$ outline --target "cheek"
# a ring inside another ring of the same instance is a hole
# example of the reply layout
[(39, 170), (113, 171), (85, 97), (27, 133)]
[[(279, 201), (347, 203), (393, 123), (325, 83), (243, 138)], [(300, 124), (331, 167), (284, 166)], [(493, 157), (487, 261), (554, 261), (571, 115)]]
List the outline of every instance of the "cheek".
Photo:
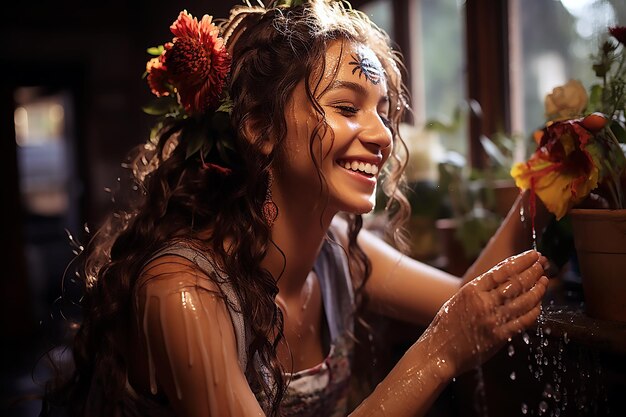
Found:
[[(332, 116), (327, 116), (327, 125), (328, 125), (326, 134), (324, 135), (325, 151), (332, 151), (331, 147), (336, 149), (347, 145), (355, 136), (359, 128), (358, 123), (340, 115), (334, 115)], [(335, 140), (332, 140), (333, 136)]]
[(293, 102), (287, 109), (285, 114), (286, 118), (287, 128), (286, 145), (285, 147), (287, 156), (291, 159), (298, 158), (300, 154), (308, 154), (309, 145), (311, 134), (315, 125), (312, 114), (310, 112), (298, 110), (295, 104)]

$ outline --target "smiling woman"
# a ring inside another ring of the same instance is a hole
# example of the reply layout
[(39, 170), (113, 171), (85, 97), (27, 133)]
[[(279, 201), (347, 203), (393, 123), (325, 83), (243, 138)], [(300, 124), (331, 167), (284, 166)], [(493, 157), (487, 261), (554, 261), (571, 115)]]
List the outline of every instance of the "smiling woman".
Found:
[[(393, 138), (388, 119), (389, 111), (389, 97), (381, 63), (372, 50), (365, 45), (344, 40), (337, 40), (329, 44), (325, 57), (324, 70), (313, 93), (324, 114), (325, 134), (316, 136), (311, 144), (311, 153), (299, 152), (299, 149), (306, 148), (313, 132), (308, 127), (317, 125), (317, 116), (309, 106), (298, 106), (294, 103), (306, 103), (307, 90), (304, 81), (297, 85), (287, 106), (293, 112), (287, 114), (287, 135), (290, 139), (285, 146), (286, 157), (275, 175), (274, 199), (279, 206), (287, 209), (297, 203), (306, 213), (318, 204), (319, 195), (310, 193), (310, 189), (319, 189), (322, 177), (329, 193), (324, 209), (324, 223), (328, 225), (337, 212), (365, 213), (373, 210), (376, 183), (379, 171), (391, 154)], [(321, 178), (310, 176), (316, 166), (320, 166)], [(311, 187), (302, 187), (309, 182)]]
[[(156, 56), (147, 64), (148, 82), (158, 100), (148, 109), (161, 117), (155, 136), (133, 153), (132, 169), (141, 189), (135, 211), (113, 214), (83, 254), (84, 319), (74, 341), (74, 372), (50, 384), (42, 415), (50, 414), (53, 404), (66, 406), (69, 415), (102, 416), (174, 415), (183, 416), (340, 416), (346, 414), (357, 315), (364, 308), (420, 324), (433, 323), (353, 415), (421, 416), (450, 379), (490, 356), (512, 335), (531, 324), (539, 312), (539, 301), (546, 287), (541, 257), (534, 250), (508, 259), (460, 288), (460, 280), (408, 258), (361, 228), (361, 214), (371, 211), (378, 182), (389, 196), (396, 222), (405, 216), (407, 205), (398, 185), (404, 165), (402, 141), (397, 128), (407, 106), (398, 55), (391, 50), (388, 37), (365, 17), (342, 2), (316, 0), (309, 2), (273, 2), (267, 7), (236, 6), (220, 27), (208, 15), (199, 20), (183, 11), (171, 27), (174, 40), (151, 50)], [(502, 258), (498, 254), (473, 269), (482, 272)], [(512, 252), (496, 240), (500, 255)], [(472, 318), (469, 330), (462, 325)]]

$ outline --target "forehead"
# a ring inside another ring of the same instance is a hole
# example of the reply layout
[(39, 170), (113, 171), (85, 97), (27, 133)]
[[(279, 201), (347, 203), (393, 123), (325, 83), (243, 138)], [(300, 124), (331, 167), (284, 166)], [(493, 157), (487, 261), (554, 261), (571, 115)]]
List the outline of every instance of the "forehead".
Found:
[(369, 89), (374, 89), (382, 95), (386, 95), (387, 90), (386, 79), (383, 67), (380, 61), (372, 49), (366, 45), (359, 43), (340, 40), (336, 40), (330, 44), (326, 52), (324, 73), (322, 77), (322, 90), (324, 90), (336, 80), (356, 82)]

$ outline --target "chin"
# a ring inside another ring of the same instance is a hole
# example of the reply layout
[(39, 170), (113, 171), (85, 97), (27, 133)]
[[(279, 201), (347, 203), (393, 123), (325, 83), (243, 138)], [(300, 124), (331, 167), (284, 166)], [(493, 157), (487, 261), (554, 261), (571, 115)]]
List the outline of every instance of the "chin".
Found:
[(367, 201), (349, 204), (345, 203), (340, 211), (341, 211), (357, 215), (361, 215), (369, 213), (373, 211), (375, 207), (374, 201)]

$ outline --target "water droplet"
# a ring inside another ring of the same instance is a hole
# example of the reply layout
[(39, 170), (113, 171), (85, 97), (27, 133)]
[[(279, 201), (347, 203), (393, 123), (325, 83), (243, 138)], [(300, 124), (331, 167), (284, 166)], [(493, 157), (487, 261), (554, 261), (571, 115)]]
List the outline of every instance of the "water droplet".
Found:
[(522, 414), (527, 414), (528, 412), (528, 408), (527, 404), (523, 403), (522, 402), (521, 409)]
[(560, 408), (556, 408), (554, 411), (554, 415), (555, 417), (559, 417), (561, 413), (561, 412)]
[(529, 335), (526, 333), (523, 334), (523, 339), (524, 343), (528, 345), (530, 341)]
[(549, 343), (547, 339), (546, 338), (543, 342), (544, 347), (545, 346), (548, 346)]
[(515, 350), (513, 345), (509, 345), (508, 350), (508, 356), (511, 357), (515, 354)]
[(550, 335), (551, 333), (551, 329), (550, 327), (546, 327), (544, 330), (544, 332), (546, 335)]
[(542, 414), (546, 412), (548, 408), (548, 406), (546, 402), (545, 401), (541, 401), (539, 404), (538, 409), (539, 407), (539, 413)]
[(513, 372), (511, 372), (510, 377), (510, 379), (514, 381), (516, 378), (516, 374), (513, 370)]
[(548, 365), (548, 358), (546, 357), (544, 357), (543, 362), (544, 365)]
[(564, 332), (563, 337), (564, 342), (567, 344), (569, 343), (569, 340), (567, 332)]

